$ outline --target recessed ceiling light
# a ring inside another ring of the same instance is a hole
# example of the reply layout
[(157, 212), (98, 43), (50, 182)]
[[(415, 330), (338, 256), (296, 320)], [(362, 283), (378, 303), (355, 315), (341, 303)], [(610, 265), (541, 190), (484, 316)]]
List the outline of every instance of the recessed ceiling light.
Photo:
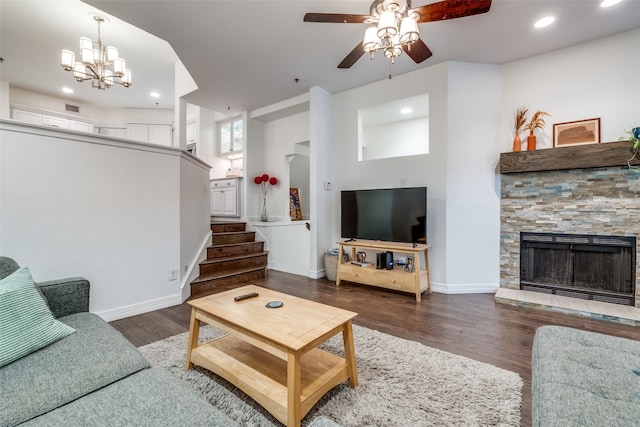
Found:
[(150, 96), (154, 98), (159, 98), (160, 96), (161, 95), (157, 92), (152, 92), (151, 91)]
[(406, 108), (402, 108), (400, 112), (403, 114), (408, 114), (412, 112), (412, 109), (408, 107), (404, 107)]
[(74, 90), (68, 87), (63, 87), (62, 90), (64, 93), (70, 94), (74, 93)]
[(542, 18), (535, 22), (534, 27), (537, 28), (542, 28), (550, 25), (555, 21), (555, 17), (551, 16), (547, 16), (547, 17)]
[(617, 4), (621, 2), (623, 0), (603, 0), (600, 5), (601, 7), (606, 8)]

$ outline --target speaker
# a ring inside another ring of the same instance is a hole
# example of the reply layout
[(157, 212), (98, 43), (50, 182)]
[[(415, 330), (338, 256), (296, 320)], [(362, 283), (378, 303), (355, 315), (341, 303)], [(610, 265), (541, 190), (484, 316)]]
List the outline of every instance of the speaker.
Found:
[(385, 252), (378, 252), (376, 255), (376, 268), (379, 269), (386, 269), (386, 262), (387, 256)]
[(393, 252), (389, 251), (387, 251), (386, 254), (386, 269), (388, 270), (392, 270), (394, 267), (394, 263)]

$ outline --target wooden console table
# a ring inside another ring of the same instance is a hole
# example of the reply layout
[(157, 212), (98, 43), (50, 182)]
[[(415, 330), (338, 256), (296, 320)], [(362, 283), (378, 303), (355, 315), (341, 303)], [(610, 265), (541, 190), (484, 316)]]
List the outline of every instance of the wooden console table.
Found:
[[(423, 291), (431, 292), (431, 288), (428, 252), (430, 245), (422, 244), (413, 245), (409, 243), (388, 242), (357, 239), (359, 240), (337, 242), (340, 247), (340, 254), (345, 253), (348, 246), (350, 249), (351, 259), (344, 262), (340, 256), (338, 264), (336, 286), (343, 280), (407, 292), (414, 293), (417, 301), (421, 301), (421, 295)], [(356, 258), (357, 250), (372, 250), (384, 252), (390, 251), (394, 252), (394, 259), (400, 254), (414, 257), (414, 272), (408, 272), (398, 266), (391, 270), (376, 268), (375, 256), (371, 261), (371, 265), (365, 266), (351, 264)], [(424, 266), (420, 260), (423, 254)]]

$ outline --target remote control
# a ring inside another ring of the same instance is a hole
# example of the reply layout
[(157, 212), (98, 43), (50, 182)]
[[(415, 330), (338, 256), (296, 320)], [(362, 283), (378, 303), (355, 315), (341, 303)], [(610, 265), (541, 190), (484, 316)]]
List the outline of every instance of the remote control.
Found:
[(238, 302), (239, 301), (256, 297), (260, 294), (254, 292), (252, 293), (245, 294), (238, 296), (234, 297), (234, 301)]

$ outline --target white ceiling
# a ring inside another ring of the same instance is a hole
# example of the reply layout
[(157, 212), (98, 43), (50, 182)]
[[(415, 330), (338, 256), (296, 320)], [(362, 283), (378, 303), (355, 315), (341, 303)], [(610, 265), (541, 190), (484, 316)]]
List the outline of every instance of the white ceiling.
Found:
[[(316, 84), (332, 94), (388, 77), (389, 61), (377, 54), (373, 61), (364, 55), (351, 69), (336, 69), (337, 64), (358, 44), (366, 27), (362, 24), (331, 24), (302, 22), (305, 12), (368, 14), (370, 1), (319, 1), (171, 0), (150, 1), (130, 0), (45, 1), (23, 0), (0, 0), (0, 34), (1, 78), (16, 86), (61, 97), (61, 86), (66, 85), (77, 91), (68, 99), (100, 106), (150, 108), (157, 102), (159, 108), (173, 108), (173, 64), (177, 54), (200, 88), (186, 97), (188, 102), (226, 113), (234, 113), (257, 108), (300, 95)], [(501, 64), (622, 32), (640, 28), (640, 0), (626, 0), (608, 9), (599, 8), (600, 0), (494, 0), (490, 11), (486, 14), (445, 21), (420, 24), (421, 36), (434, 55), (418, 66), (403, 54), (390, 69), (396, 75), (446, 61), (456, 61)], [(97, 9), (111, 17), (111, 23), (102, 30), (103, 43), (117, 46), (133, 74), (134, 85), (128, 89), (118, 86), (106, 91), (91, 90), (89, 83), (78, 84), (60, 66), (60, 50), (64, 48), (75, 50), (80, 36), (96, 37), (96, 25), (86, 14)], [(545, 30), (533, 29), (533, 21), (548, 14), (556, 15), (556, 22)], [(158, 101), (149, 97), (149, 91), (159, 91), (162, 97)], [(414, 0), (413, 7), (434, 2)]]

